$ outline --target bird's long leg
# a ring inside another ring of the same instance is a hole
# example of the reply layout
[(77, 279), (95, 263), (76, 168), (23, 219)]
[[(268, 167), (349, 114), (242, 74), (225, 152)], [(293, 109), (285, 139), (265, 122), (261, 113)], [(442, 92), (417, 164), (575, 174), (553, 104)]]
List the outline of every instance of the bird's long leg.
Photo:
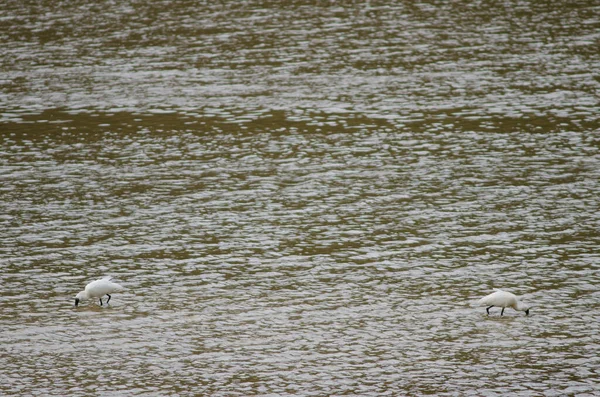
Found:
[(100, 305), (103, 306), (103, 305), (101, 297), (99, 298), (100, 302)]
[(106, 301), (107, 305), (110, 300), (111, 298), (111, 295), (109, 294), (107, 294), (108, 298), (107, 303)]
[(505, 308), (503, 307), (501, 312), (501, 316), (503, 316), (503, 313)]
[(493, 306), (493, 305), (488, 307), (487, 306), (486, 311), (489, 317), (489, 309), (495, 306)]

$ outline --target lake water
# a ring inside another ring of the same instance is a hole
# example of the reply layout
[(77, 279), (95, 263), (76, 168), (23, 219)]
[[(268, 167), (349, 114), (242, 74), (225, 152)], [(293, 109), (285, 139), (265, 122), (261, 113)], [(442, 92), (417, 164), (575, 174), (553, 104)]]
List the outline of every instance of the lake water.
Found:
[[(600, 8), (596, 1), (414, 2), (258, 1), (186, 2), (82, 2), (4, 2), (0, 15), (0, 394), (18, 396), (508, 396), (600, 396)], [(109, 274), (126, 288), (103, 307), (91, 301), (74, 309), (74, 297), (88, 282)], [(533, 307), (530, 314), (477, 307), (473, 303), (497, 287), (512, 291)]]

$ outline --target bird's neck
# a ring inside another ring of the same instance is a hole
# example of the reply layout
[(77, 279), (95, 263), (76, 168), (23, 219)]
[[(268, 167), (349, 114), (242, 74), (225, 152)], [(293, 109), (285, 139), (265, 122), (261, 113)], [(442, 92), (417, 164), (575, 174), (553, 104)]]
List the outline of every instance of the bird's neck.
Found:
[(527, 309), (527, 307), (523, 304), (521, 302), (517, 302), (515, 309), (519, 311), (526, 311)]

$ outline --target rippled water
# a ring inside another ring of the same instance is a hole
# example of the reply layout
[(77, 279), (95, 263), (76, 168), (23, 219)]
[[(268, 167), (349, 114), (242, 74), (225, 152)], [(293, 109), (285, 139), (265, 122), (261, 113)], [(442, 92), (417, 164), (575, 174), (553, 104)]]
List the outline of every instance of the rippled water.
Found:
[[(599, 130), (600, 10), (595, 2), (365, 2), (295, 2), (291, 5), (244, 1), (213, 4), (123, 1), (100, 4), (84, 1), (70, 3), (7, 1), (0, 11), (0, 244), (0, 394), (26, 396), (152, 395), (271, 396), (387, 395), (528, 396), (600, 395), (600, 214), (600, 137)], [(489, 317), (473, 303), (494, 288), (507, 288), (533, 306), (529, 318), (508, 308), (502, 318), (496, 308)], [(74, 297), (89, 281), (110, 274), (127, 288), (102, 307), (92, 302), (74, 309)]]

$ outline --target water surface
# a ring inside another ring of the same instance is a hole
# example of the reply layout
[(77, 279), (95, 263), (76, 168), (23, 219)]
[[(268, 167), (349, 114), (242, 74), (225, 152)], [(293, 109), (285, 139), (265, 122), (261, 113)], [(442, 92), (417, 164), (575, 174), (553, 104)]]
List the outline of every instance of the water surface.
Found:
[[(267, 396), (384, 395), (527, 396), (597, 395), (600, 385), (599, 234), (600, 144), (598, 113), (600, 15), (596, 2), (477, 3), (447, 2), (297, 2), (285, 5), (246, 1), (212, 4), (119, 2), (62, 4), (7, 2), (0, 13), (0, 182), (0, 394), (25, 396), (154, 395)], [(74, 296), (92, 279), (112, 274), (127, 289), (101, 308), (96, 301), (73, 309)], [(489, 317), (472, 303), (495, 288), (509, 289), (533, 306), (530, 314), (493, 308)]]

